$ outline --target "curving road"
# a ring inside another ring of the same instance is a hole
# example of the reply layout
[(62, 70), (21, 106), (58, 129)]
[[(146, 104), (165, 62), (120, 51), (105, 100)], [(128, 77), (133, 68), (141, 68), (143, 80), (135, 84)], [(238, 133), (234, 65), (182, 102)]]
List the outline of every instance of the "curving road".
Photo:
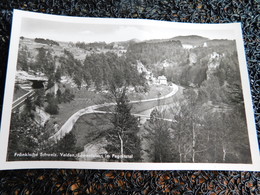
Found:
[[(117, 104), (113, 102), (112, 103), (108, 103), (100, 104), (89, 106), (85, 108), (80, 110), (73, 114), (55, 134), (49, 138), (49, 141), (55, 141), (55, 142), (59, 140), (72, 130), (73, 127), (76, 122), (82, 115), (94, 113), (108, 113), (104, 111), (99, 111), (95, 109), (115, 105)], [(156, 101), (166, 99), (172, 97), (178, 90), (178, 86), (173, 84), (172, 89), (172, 91), (168, 94), (167, 95), (156, 98), (147, 99), (143, 100), (138, 100), (130, 101), (129, 103), (133, 104), (134, 103), (140, 103), (145, 102)], [(147, 117), (149, 116), (135, 114), (134, 115), (143, 117)], [(172, 121), (171, 119), (166, 119), (164, 120), (168, 120)]]

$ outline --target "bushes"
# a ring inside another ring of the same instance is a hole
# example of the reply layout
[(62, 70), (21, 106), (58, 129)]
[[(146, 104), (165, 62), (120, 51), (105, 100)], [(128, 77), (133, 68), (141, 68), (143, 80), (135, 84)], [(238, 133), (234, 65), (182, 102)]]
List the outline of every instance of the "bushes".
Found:
[(54, 45), (59, 46), (59, 43), (53, 40), (40, 38), (35, 38), (35, 40), (33, 40), (37, 43), (40, 43), (50, 45)]
[(64, 92), (62, 93), (60, 89), (57, 90), (57, 93), (56, 98), (59, 103), (65, 102), (63, 103), (70, 103), (74, 98), (75, 96), (76, 95), (72, 94), (70, 90), (66, 88)]
[(56, 98), (55, 99), (54, 94), (52, 94), (48, 93), (46, 96), (46, 100), (48, 104), (47, 105), (45, 108), (45, 111), (52, 115), (58, 114), (59, 112), (58, 102)]
[(56, 97), (53, 93), (50, 93), (46, 94), (46, 99), (47, 105), (44, 110), (50, 114), (54, 115), (59, 113), (59, 108), (58, 104), (62, 103), (62, 102), (66, 103), (70, 103), (74, 98), (75, 97), (74, 94), (72, 94), (70, 90), (66, 88), (63, 94), (59, 88), (57, 91)]

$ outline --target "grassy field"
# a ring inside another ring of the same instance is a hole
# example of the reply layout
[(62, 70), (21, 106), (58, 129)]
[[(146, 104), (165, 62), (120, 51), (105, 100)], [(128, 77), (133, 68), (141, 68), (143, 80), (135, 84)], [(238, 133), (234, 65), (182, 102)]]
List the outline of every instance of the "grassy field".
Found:
[[(83, 151), (84, 150), (84, 146), (88, 144), (93, 144), (93, 145), (103, 138), (106, 134), (106, 132), (112, 125), (109, 119), (110, 114), (105, 113), (107, 114), (88, 114), (81, 116), (75, 124), (73, 128), (72, 132), (75, 136), (76, 140), (77, 140), (76, 147), (79, 147), (79, 151)], [(156, 100), (152, 102), (147, 102), (139, 104), (135, 104), (135, 109), (136, 113), (141, 111), (139, 110), (146, 110), (151, 108), (157, 105), (157, 104)], [(178, 101), (178, 97), (181, 95), (182, 91), (181, 90), (176, 93), (176, 96), (166, 99), (163, 103), (167, 104), (171, 104), (177, 101)], [(139, 136), (142, 137), (144, 129), (142, 127), (140, 130)], [(144, 141), (143, 143), (142, 141), (142, 149), (146, 148), (147, 146)], [(146, 156), (146, 160), (148, 160), (147, 158)], [(143, 155), (145, 156), (144, 152)]]
[[(143, 112), (152, 108), (165, 105), (169, 105), (173, 104), (177, 101), (178, 101), (182, 93), (183, 88), (182, 90), (181, 86), (174, 96), (161, 100), (157, 100), (146, 102), (135, 103), (131, 104), (132, 108), (131, 112), (135, 114), (137, 114)], [(114, 111), (114, 106), (110, 106), (108, 107), (103, 107), (96, 110), (98, 110), (112, 112)], [(171, 92), (169, 89), (169, 92), (167, 87), (166, 89), (168, 90), (164, 90), (164, 92), (162, 96), (167, 94)], [(146, 99), (155, 98), (156, 96), (154, 97), (148, 94), (149, 98), (143, 98)], [(156, 91), (153, 91), (154, 96), (156, 93)]]
[[(69, 118), (72, 115), (76, 112), (83, 108), (97, 104), (101, 104), (105, 102), (111, 102), (111, 100), (109, 100), (105, 99), (105, 97), (102, 93), (98, 93), (94, 91), (89, 91), (85, 89), (77, 90), (79, 89), (74, 89), (73, 92), (75, 96), (74, 100), (69, 103), (63, 103), (59, 104), (59, 114), (55, 115), (52, 116), (49, 122), (49, 123), (53, 123), (55, 122), (61, 127)], [(162, 95), (166, 95), (166, 94), (170, 93), (171, 89), (169, 86), (152, 86), (149, 92), (145, 93), (133, 93), (129, 94), (129, 99), (132, 100), (149, 99), (158, 97), (158, 92)], [(154, 105), (154, 103), (152, 104), (148, 104), (150, 105)]]
[(81, 90), (76, 90), (76, 88), (74, 92), (75, 98), (69, 103), (63, 103), (59, 104), (59, 114), (55, 115), (52, 115), (50, 120), (49, 123), (53, 123), (55, 122), (61, 127), (70, 117), (72, 115), (78, 111), (83, 108), (97, 104), (103, 103), (104, 101), (103, 97), (99, 94), (97, 94), (94, 92), (88, 91), (83, 89)]
[[(82, 151), (84, 150), (84, 146), (88, 144), (92, 144), (93, 142), (93, 145), (103, 138), (104, 138), (106, 132), (112, 125), (109, 119), (109, 117), (112, 115), (108, 114), (88, 114), (81, 116), (75, 124), (72, 130), (73, 135), (74, 134), (77, 141), (76, 146), (79, 147), (79, 150)], [(133, 110), (136, 114), (144, 110), (146, 110), (154, 107), (157, 106), (158, 101), (154, 101), (150, 102), (146, 102), (138, 104), (133, 104)], [(181, 94), (182, 94), (182, 90), (179, 90), (174, 96), (165, 100), (161, 100), (160, 105), (171, 104), (177, 101)], [(142, 128), (141, 127), (141, 133), (140, 131), (139, 135), (141, 138), (143, 133), (144, 133)], [(142, 143), (142, 145), (147, 145), (144, 143)], [(150, 96), (150, 98), (154, 98), (152, 97)], [(112, 111), (111, 107), (110, 110)], [(165, 94), (167, 94), (166, 91)]]
[(182, 90), (178, 90), (180, 91), (177, 91), (175, 95), (171, 97), (161, 100), (158, 101), (158, 100), (147, 102), (136, 103), (131, 106), (133, 106), (132, 109), (132, 113), (139, 113), (152, 108), (157, 106), (168, 105), (174, 103), (176, 100), (177, 102), (181, 93), (182, 95)]
[(133, 92), (129, 94), (128, 95), (129, 99), (132, 100), (139, 100), (148, 99), (157, 98), (159, 96), (163, 96), (169, 94), (172, 90), (172, 88), (168, 86), (164, 85), (151, 85), (149, 91), (145, 93), (143, 92), (144, 93), (139, 93)]

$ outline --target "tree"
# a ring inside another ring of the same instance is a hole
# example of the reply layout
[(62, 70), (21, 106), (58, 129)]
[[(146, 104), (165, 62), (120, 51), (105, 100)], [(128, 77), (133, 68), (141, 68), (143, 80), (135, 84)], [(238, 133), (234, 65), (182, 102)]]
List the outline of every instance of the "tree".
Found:
[(199, 113), (201, 113), (200, 106), (198, 98), (198, 95), (195, 90), (190, 89), (183, 92), (185, 98), (182, 102), (179, 109), (175, 114), (175, 118), (178, 123), (173, 127), (176, 131), (175, 137), (180, 162), (197, 162), (202, 160), (198, 154), (204, 153), (207, 149), (204, 139), (205, 136), (203, 130), (201, 117)]
[(108, 87), (113, 83), (116, 83), (118, 87), (122, 87), (123, 85), (130, 86), (142, 86), (146, 87), (146, 80), (144, 75), (138, 73), (136, 66), (129, 61), (125, 56), (118, 56), (114, 53), (110, 52), (105, 53), (107, 54), (100, 53), (102, 54), (95, 54), (87, 55), (84, 61), (84, 69), (82, 72), (85, 74), (83, 76), (77, 75), (78, 77), (83, 79), (89, 86), (92, 81), (95, 86), (96, 90), (101, 90), (103, 86)]
[(62, 71), (60, 67), (58, 67), (55, 72), (55, 76), (53, 77), (55, 77), (55, 81), (56, 83), (60, 83), (62, 74)]
[(76, 84), (78, 89), (80, 90), (81, 89), (82, 81), (82, 75), (80, 74), (76, 75), (74, 75), (73, 80), (75, 84)]
[[(71, 132), (69, 132), (55, 144), (51, 147), (51, 150), (56, 153), (64, 153), (75, 154), (79, 152), (79, 150), (76, 146), (76, 140), (75, 135)], [(63, 157), (59, 155), (58, 156), (58, 160), (76, 160), (76, 158), (72, 156), (73, 157)]]
[(173, 134), (171, 131), (171, 122), (163, 120), (165, 111), (160, 111), (156, 108), (151, 112), (149, 121), (146, 123), (145, 127), (144, 127), (147, 132), (147, 133), (144, 137), (149, 146), (148, 145), (149, 149), (145, 151), (149, 154), (149, 156), (151, 161), (154, 162), (172, 162), (176, 159), (175, 155), (176, 155), (174, 148), (172, 146)]
[(208, 129), (209, 134), (208, 151), (207, 157), (211, 162), (222, 163), (238, 163), (236, 162), (245, 163), (251, 163), (251, 158), (249, 144), (247, 132), (247, 128), (245, 120), (245, 116), (244, 109), (242, 105), (237, 105), (228, 110), (223, 109), (222, 111), (212, 113), (208, 113), (205, 117), (207, 126), (203, 127)]
[(18, 57), (18, 62), (17, 60), (18, 67), (19, 67), (24, 71), (28, 71), (29, 69), (29, 64), (28, 59), (29, 61), (29, 54), (28, 49), (25, 45), (23, 48), (22, 46), (20, 50), (19, 48)]
[[(140, 160), (140, 140), (137, 134), (139, 131), (139, 123), (138, 118), (134, 117), (131, 113), (131, 107), (128, 102), (129, 102), (126, 93), (126, 88), (120, 89), (112, 87), (110, 90), (111, 91), (116, 102), (114, 113), (112, 117), (111, 122), (113, 126), (107, 133), (106, 137), (108, 141), (108, 144), (106, 148), (109, 154), (115, 154), (120, 155), (120, 162), (127, 161), (136, 161)], [(123, 155), (133, 155), (133, 159), (125, 159)]]
[(39, 144), (40, 144), (39, 137), (44, 131), (44, 129), (34, 121), (28, 113), (13, 113), (10, 128), (9, 140), (8, 145), (7, 159), (10, 161), (21, 160), (36, 159), (36, 157), (32, 157), (28, 156), (24, 157), (18, 157), (14, 154), (19, 153), (36, 153), (40, 151)]
[(57, 103), (55, 102), (52, 102), (48, 103), (48, 104), (45, 109), (45, 111), (52, 115), (55, 115), (59, 113), (59, 108)]
[(64, 92), (61, 96), (62, 97), (61, 100), (62, 101), (65, 103), (67, 103), (68, 101), (68, 103), (74, 99), (75, 95), (71, 93), (70, 89), (66, 88)]
[(42, 89), (35, 89), (35, 98), (34, 102), (36, 106), (43, 107), (44, 105), (44, 97), (45, 99), (44, 90)]
[(46, 54), (47, 50), (45, 48), (42, 47), (37, 49), (38, 50), (38, 54), (36, 56), (35, 66), (33, 67), (34, 69), (34, 71), (39, 72), (44, 72), (44, 68), (46, 63)]
[(55, 84), (55, 77), (54, 79), (53, 75), (49, 75), (47, 84), (46, 88), (48, 89), (52, 88)]
[(35, 111), (35, 104), (32, 98), (33, 97), (27, 97), (25, 100), (25, 104), (24, 104), (25, 106), (21, 114), (24, 115), (25, 115), (31, 118), (32, 120), (34, 117), (33, 111)]
[(59, 67), (56, 71), (55, 64), (55, 60), (53, 56), (53, 54), (51, 50), (48, 50), (42, 47), (40, 48), (38, 48), (38, 53), (36, 57), (36, 60), (34, 69), (36, 72), (40, 72), (44, 73), (47, 77), (48, 78), (47, 89), (48, 89), (54, 86), (57, 81), (59, 84), (61, 77), (61, 70)]
[(56, 98), (59, 104), (62, 102), (62, 94), (60, 89), (58, 89), (56, 93)]
[(45, 111), (49, 113), (50, 114), (54, 115), (59, 113), (58, 101), (57, 100), (54, 96), (54, 94), (52, 94), (48, 93), (46, 96), (47, 103), (48, 103), (46, 107), (45, 106)]
[(43, 61), (41, 62), (43, 66), (42, 69), (43, 69), (43, 73), (48, 76), (51, 75), (51, 77), (56, 77), (54, 76), (55, 72), (55, 60), (54, 60), (52, 52), (49, 50), (48, 49), (45, 53), (45, 55)]

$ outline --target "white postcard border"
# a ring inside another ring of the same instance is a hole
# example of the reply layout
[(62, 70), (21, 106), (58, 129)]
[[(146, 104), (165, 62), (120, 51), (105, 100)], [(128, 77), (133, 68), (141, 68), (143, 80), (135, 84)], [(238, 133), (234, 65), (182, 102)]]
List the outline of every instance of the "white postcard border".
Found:
[[(34, 168), (38, 169), (45, 168), (64, 168), (68, 169), (72, 168), (81, 169), (109, 169), (132, 170), (238, 170), (242, 171), (246, 170), (253, 171), (260, 171), (260, 161), (257, 136), (254, 118), (254, 114), (250, 89), (249, 79), (244, 52), (243, 40), (241, 36), (242, 32), (240, 23), (226, 24), (198, 24), (178, 23), (140, 19), (123, 19), (91, 18), (73, 17), (59, 16), (14, 10), (14, 15), (12, 29), (12, 34), (10, 44), (5, 90), (2, 117), (2, 121), (0, 135), (0, 142), (2, 146), (0, 148), (0, 169), (27, 169)], [(52, 161), (26, 161), (6, 162), (10, 120), (12, 105), (12, 100), (14, 88), (16, 67), (18, 53), (19, 39), (22, 18), (27, 18), (41, 19), (53, 21), (81, 23), (104, 24), (122, 24), (149, 25), (164, 26), (185, 29), (200, 29), (217, 30), (221, 29), (234, 30), (238, 53), (241, 77), (247, 120), (251, 154), (252, 160), (252, 164), (240, 164), (206, 163), (135, 163), (96, 162)]]

